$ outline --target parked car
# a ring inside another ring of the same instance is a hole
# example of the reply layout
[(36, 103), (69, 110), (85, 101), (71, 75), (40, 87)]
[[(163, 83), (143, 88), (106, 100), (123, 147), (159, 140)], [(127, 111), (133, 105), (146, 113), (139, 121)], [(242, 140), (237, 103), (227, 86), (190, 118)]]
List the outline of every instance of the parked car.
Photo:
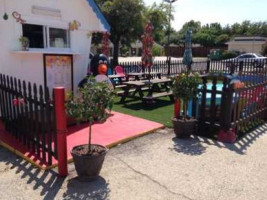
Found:
[(265, 57), (259, 54), (251, 53), (245, 53), (240, 55), (235, 58), (225, 60), (227, 68), (228, 67), (230, 67), (232, 65), (237, 66), (241, 66), (245, 63), (252, 64), (254, 67), (259, 68), (263, 68), (266, 61), (264, 60), (267, 60), (267, 57)]

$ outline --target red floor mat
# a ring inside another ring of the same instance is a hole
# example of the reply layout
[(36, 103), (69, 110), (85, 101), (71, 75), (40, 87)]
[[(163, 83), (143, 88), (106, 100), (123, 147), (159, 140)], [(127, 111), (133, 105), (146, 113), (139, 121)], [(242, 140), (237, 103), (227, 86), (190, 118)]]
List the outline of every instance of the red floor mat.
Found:
[[(165, 127), (161, 124), (140, 118), (116, 112), (112, 112), (112, 116), (108, 118), (105, 123), (97, 123), (92, 126), (92, 143), (100, 144), (106, 146), (110, 147), (129, 140), (147, 133), (160, 128)], [(11, 150), (30, 161), (42, 166), (44, 168), (48, 167), (46, 163), (42, 163), (37, 157), (30, 152), (15, 139), (9, 134), (4, 134), (4, 128), (0, 121), (0, 145), (2, 140), (2, 145), (7, 147)], [(73, 126), (68, 128), (67, 139), (68, 159), (71, 159), (70, 151), (75, 145), (84, 144), (88, 144), (88, 135), (89, 130), (88, 125), (84, 124), (79, 126)], [(57, 164), (57, 160), (53, 160), (53, 165)]]

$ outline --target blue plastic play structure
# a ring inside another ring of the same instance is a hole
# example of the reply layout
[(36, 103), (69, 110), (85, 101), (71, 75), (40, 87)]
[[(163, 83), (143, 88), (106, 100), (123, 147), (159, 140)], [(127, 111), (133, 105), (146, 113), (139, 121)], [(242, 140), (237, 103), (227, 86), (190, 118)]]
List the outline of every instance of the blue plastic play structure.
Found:
[[(188, 105), (188, 111), (187, 115), (190, 117), (192, 117), (192, 110), (193, 104), (192, 100), (189, 100)], [(206, 100), (207, 106), (209, 106), (211, 102), (211, 93), (207, 93), (206, 96)], [(216, 94), (216, 105), (220, 105), (221, 99), (221, 94)], [(223, 85), (222, 83), (218, 83), (216, 86), (216, 90), (218, 91), (222, 91)], [(212, 85), (213, 84), (209, 83), (207, 85), (207, 90), (211, 90), (212, 89)], [(201, 98), (199, 98), (198, 101), (196, 110), (198, 113), (198, 108), (200, 104), (201, 100)], [(201, 89), (203, 85), (199, 85), (199, 89)]]

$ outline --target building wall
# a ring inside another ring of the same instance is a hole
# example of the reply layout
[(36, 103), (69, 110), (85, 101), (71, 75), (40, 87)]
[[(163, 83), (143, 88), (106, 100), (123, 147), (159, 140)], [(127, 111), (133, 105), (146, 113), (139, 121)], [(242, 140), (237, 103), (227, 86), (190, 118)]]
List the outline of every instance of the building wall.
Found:
[[(38, 53), (24, 52), (22, 53), (16, 52), (20, 50), (20, 43), (18, 39), (22, 34), (22, 25), (15, 20), (12, 16), (12, 12), (16, 11), (22, 15), (22, 18), (26, 20), (26, 23), (32, 24), (45, 25), (58, 28), (68, 28), (68, 24), (74, 20), (80, 21), (81, 26), (78, 30), (70, 31), (71, 45), (71, 51), (78, 54), (73, 55), (74, 65), (73, 84), (75, 89), (80, 81), (86, 74), (89, 59), (89, 55), (91, 44), (91, 37), (87, 38), (87, 33), (90, 31), (105, 31), (104, 27), (100, 22), (91, 8), (85, 0), (15, 0), (5, 0), (6, 8), (4, 8), (4, 0), (0, 0), (0, 12), (2, 16), (6, 10), (10, 18), (6, 21), (1, 17), (0, 22), (0, 73), (9, 75), (28, 81), (43, 85), (44, 83), (43, 54), (44, 49), (38, 50)], [(39, 6), (61, 10), (61, 17), (50, 16), (46, 14), (32, 14), (32, 6)], [(51, 49), (47, 52), (51, 53)]]
[(256, 42), (252, 43), (254, 42), (244, 43), (230, 43), (229, 41), (228, 46), (228, 50), (243, 52), (250, 53), (255, 53), (260, 54), (262, 50), (264, 43), (262, 42), (258, 43), (260, 42)]

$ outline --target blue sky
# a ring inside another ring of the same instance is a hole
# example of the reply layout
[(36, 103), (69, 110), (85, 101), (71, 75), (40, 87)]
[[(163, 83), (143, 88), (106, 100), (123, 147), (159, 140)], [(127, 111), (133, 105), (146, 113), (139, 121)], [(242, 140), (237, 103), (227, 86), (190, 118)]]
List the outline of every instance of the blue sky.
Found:
[[(223, 26), (227, 24), (233, 24), (236, 22), (241, 22), (245, 20), (249, 20), (252, 22), (267, 21), (267, 0), (178, 0), (171, 5), (175, 8), (174, 18), (176, 18), (172, 22), (172, 27), (179, 30), (185, 22), (192, 20), (200, 21), (202, 25), (207, 23), (218, 22), (222, 24)], [(143, 0), (146, 5), (150, 5), (154, 2), (159, 3), (163, 0)]]

